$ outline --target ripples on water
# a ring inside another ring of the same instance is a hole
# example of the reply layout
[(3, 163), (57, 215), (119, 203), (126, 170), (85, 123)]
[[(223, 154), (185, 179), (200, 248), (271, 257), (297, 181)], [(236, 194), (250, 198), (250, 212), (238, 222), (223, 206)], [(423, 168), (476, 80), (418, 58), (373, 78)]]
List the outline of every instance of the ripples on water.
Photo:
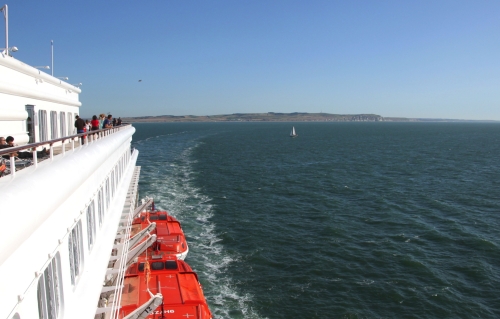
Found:
[(291, 140), (288, 136), (292, 123), (173, 123), (169, 124), (137, 124), (134, 145), (141, 151), (138, 165), (142, 166), (140, 186), (141, 196), (154, 196), (158, 206), (168, 210), (181, 221), (191, 247), (187, 261), (198, 273), (215, 318), (500, 318), (500, 291), (499, 190), (500, 125), (469, 123), (294, 123), (300, 137)]

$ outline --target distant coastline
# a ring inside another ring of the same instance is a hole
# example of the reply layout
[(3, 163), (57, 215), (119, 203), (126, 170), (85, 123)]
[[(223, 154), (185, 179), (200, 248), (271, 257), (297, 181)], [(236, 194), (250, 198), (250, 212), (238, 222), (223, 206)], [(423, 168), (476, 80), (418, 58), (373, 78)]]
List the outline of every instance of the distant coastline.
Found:
[(299, 112), (289, 113), (281, 113), (269, 112), (267, 113), (238, 113), (222, 115), (202, 116), (187, 115), (183, 116), (166, 115), (133, 117), (124, 117), (123, 122), (150, 122), (154, 123), (163, 122), (499, 122), (493, 121), (445, 119), (417, 118), (389, 117), (384, 117), (374, 114), (344, 114), (312, 113)]

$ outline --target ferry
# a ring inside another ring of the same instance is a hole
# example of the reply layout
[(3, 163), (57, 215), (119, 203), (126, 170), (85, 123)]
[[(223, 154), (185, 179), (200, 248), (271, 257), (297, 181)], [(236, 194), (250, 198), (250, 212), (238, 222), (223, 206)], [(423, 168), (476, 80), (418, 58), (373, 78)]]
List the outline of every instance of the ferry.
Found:
[[(138, 199), (138, 186), (140, 167), (136, 165), (139, 152), (130, 146), (135, 129), (130, 123), (77, 135), (74, 126), (75, 116), (80, 114), (79, 87), (52, 76), (15, 58), (16, 47), (8, 47), (8, 5), (0, 8), (5, 18), (6, 39), (4, 48), (0, 50), (0, 137), (12, 136), (17, 146), (0, 149), (0, 155), (5, 169), (0, 179), (0, 217), (4, 225), (0, 234), (0, 318), (13, 319), (49, 318), (53, 319), (74, 318), (146, 318), (147, 312), (137, 316), (127, 316), (132, 307), (143, 309), (141, 295), (135, 305), (122, 309), (124, 293), (135, 275), (129, 269), (141, 259), (145, 263), (157, 262), (140, 256), (162, 235), (158, 231), (145, 238), (133, 242), (134, 220), (149, 205), (147, 200), (142, 204)], [(161, 258), (175, 261), (180, 274), (191, 273), (178, 258), (177, 250), (173, 255), (165, 253)], [(26, 151), (30, 158), (19, 161), (13, 154)], [(36, 153), (44, 148), (48, 150), (48, 156), (40, 159)], [(193, 288), (201, 299), (200, 286)], [(164, 294), (161, 305), (166, 303)], [(208, 307), (201, 313), (209, 313)], [(181, 248), (184, 241), (179, 238)]]

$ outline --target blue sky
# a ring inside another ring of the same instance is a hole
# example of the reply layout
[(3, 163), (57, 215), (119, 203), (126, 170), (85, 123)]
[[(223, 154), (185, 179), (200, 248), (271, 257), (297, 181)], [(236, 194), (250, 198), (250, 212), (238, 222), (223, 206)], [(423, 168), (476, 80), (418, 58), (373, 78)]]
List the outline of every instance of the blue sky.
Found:
[[(204, 115), (263, 112), (323, 112), (339, 114), (371, 113), (388, 116), (493, 120), (500, 119), (500, 1), (322, 1), (266, 0), (190, 1), (186, 0), (114, 1), (52, 1), (27, 0), (9, 2), (9, 45), (18, 47), (15, 57), (30, 65), (50, 65), (50, 40), (54, 40), (55, 55), (54, 76), (68, 76), (70, 83), (83, 83), (81, 96), (83, 117), (108, 111), (117, 116), (164, 115)], [(4, 41), (4, 27), (0, 27), (0, 42)]]

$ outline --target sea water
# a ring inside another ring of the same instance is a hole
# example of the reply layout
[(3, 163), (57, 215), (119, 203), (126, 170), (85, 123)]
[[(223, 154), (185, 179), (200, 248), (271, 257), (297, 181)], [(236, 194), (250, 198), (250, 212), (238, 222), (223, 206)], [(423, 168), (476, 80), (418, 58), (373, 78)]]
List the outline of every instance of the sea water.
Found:
[[(140, 151), (138, 163), (142, 168), (139, 186), (141, 196), (154, 196), (157, 207), (167, 210), (181, 222), (190, 247), (187, 261), (198, 274), (214, 318), (500, 318), (500, 124), (490, 123), (139, 123), (132, 145)], [(300, 137), (288, 137), (293, 125)]]

